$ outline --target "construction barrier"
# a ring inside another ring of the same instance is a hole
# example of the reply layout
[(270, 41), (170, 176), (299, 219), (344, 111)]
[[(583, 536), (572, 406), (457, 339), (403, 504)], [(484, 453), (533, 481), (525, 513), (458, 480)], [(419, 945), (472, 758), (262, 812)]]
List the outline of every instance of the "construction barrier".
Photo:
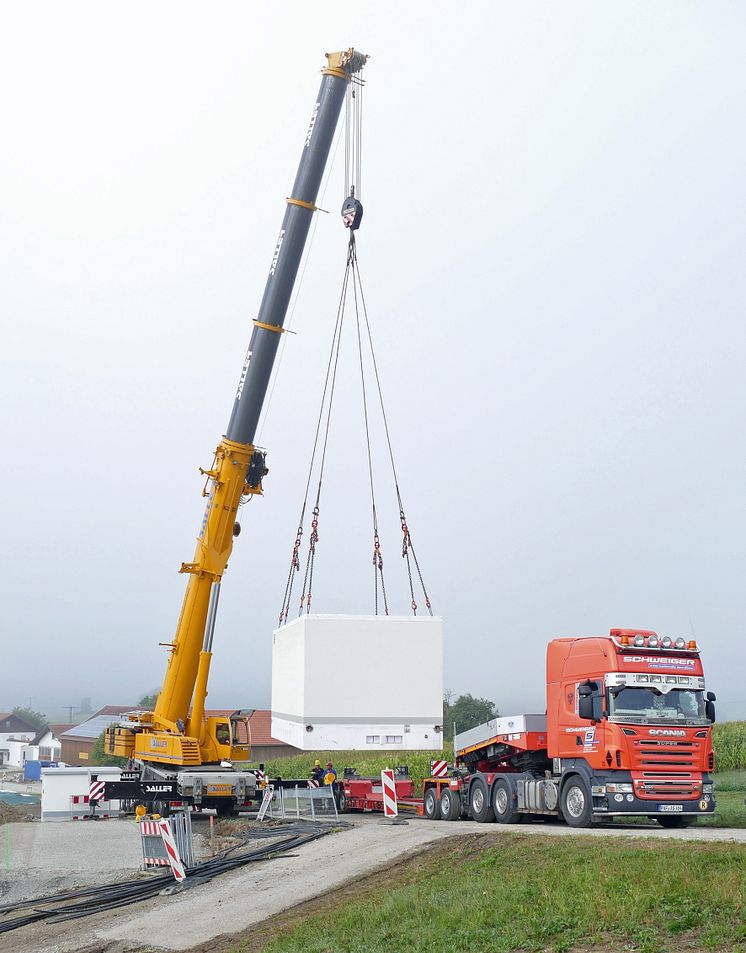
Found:
[(398, 816), (398, 810), (396, 788), (393, 770), (387, 769), (381, 771), (381, 778), (383, 802), (384, 814), (386, 818), (394, 818)]
[(332, 785), (326, 785), (318, 787), (297, 784), (293, 787), (280, 787), (274, 789), (266, 811), (267, 815), (273, 818), (311, 818), (315, 819), (328, 818), (338, 819), (338, 813), (335, 792)]
[[(161, 819), (150, 819), (140, 821), (139, 825), (143, 854), (143, 864), (145, 868), (156, 866), (170, 866), (169, 854), (163, 839), (162, 830), (160, 826)], [(170, 833), (179, 857), (186, 867), (194, 866), (193, 840), (192, 835), (191, 816), (189, 811), (177, 811), (170, 818)]]
[(182, 882), (185, 878), (185, 870), (184, 865), (180, 857), (172, 831), (171, 822), (166, 819), (161, 819), (158, 823), (170, 866), (173, 874), (177, 882)]

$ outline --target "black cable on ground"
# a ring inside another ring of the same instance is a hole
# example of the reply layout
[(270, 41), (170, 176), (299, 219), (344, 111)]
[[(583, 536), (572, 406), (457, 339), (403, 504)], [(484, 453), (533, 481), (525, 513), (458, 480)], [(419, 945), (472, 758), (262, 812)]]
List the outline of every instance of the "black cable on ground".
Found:
[[(55, 895), (0, 906), (0, 914), (31, 907), (32, 911), (20, 917), (0, 922), (0, 935), (43, 920), (53, 924), (98, 913), (154, 897), (174, 883), (172, 875), (169, 871), (144, 880), (123, 881), (61, 893)], [(257, 831), (257, 837), (269, 837), (269, 830), (289, 835), (279, 840), (231, 857), (219, 856), (186, 870), (187, 886), (197, 886), (210, 880), (214, 877), (252, 862), (283, 856), (287, 850), (316, 840), (342, 826), (350, 826), (343, 823), (321, 827), (302, 824), (284, 825), (280, 828)], [(57, 906), (67, 900), (80, 901), (63, 907)], [(43, 905), (54, 905), (55, 909), (38, 909)], [(245, 843), (253, 839), (250, 831)]]

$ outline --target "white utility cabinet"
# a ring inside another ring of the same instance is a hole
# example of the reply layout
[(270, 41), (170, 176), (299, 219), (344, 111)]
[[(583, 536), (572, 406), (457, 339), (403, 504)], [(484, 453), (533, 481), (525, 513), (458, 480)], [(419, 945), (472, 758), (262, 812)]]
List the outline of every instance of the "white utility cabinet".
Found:
[(443, 650), (442, 619), (436, 618), (335, 615), (304, 615), (274, 631), (272, 653), (272, 736), (302, 750), (442, 750), (443, 741)]
[[(121, 768), (113, 766), (53, 767), (41, 769), (42, 792), (41, 799), (41, 821), (62, 821), (75, 819), (91, 814), (91, 808), (88, 802), (88, 796), (92, 775), (96, 775), (98, 780), (111, 781), (119, 781), (121, 776)], [(112, 817), (120, 816), (120, 800), (100, 801), (96, 808), (96, 815)]]

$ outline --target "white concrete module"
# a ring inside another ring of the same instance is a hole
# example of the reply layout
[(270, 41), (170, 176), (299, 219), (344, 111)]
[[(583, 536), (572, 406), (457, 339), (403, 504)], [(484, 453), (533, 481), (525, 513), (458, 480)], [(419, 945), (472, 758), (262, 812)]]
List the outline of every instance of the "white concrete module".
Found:
[(272, 736), (302, 750), (438, 750), (442, 749), (443, 659), (442, 621), (438, 618), (367, 616), (305, 615), (274, 631), (272, 654)]

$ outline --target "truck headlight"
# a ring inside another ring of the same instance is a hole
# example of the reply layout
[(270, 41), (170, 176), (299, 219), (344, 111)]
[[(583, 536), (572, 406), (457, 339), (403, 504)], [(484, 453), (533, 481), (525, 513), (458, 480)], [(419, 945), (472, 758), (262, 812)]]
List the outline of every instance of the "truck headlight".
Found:
[(618, 782), (614, 783), (610, 783), (606, 785), (606, 790), (610, 793), (616, 793), (625, 794), (633, 792), (633, 787), (631, 783), (623, 782), (625, 783)]
[(607, 785), (592, 785), (591, 792), (593, 797), (601, 797), (605, 795), (607, 790)]

